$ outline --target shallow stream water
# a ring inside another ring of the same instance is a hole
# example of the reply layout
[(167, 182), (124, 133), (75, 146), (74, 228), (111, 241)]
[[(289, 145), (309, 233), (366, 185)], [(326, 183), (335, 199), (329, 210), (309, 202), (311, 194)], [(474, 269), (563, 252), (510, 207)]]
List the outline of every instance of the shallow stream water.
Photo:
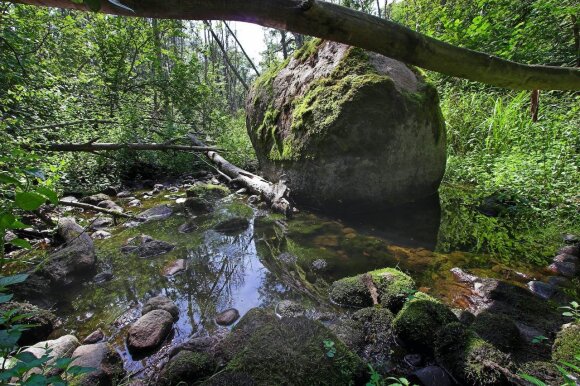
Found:
[[(281, 300), (296, 300), (314, 312), (342, 312), (328, 301), (327, 288), (334, 280), (384, 267), (397, 267), (411, 275), (422, 290), (440, 298), (455, 308), (466, 307), (467, 288), (453, 278), (450, 268), (461, 267), (481, 276), (502, 278), (522, 285), (532, 278), (542, 279), (544, 272), (534, 266), (506, 261), (505, 257), (466, 252), (473, 249), (473, 242), (467, 243), (463, 234), (476, 234), (478, 225), (472, 221), (457, 225), (458, 218), (475, 218), (485, 223), (489, 217), (482, 213), (466, 199), (453, 200), (454, 195), (421, 205), (392, 212), (367, 215), (346, 219), (338, 214), (333, 218), (304, 211), (289, 220), (249, 205), (246, 196), (233, 194), (219, 201), (215, 212), (193, 218), (198, 230), (186, 234), (178, 232), (178, 227), (191, 218), (184, 212), (178, 210), (168, 219), (146, 223), (134, 228), (116, 227), (111, 239), (96, 241), (99, 270), (112, 270), (112, 279), (103, 283), (87, 281), (80, 287), (63, 293), (55, 309), (64, 322), (60, 332), (73, 333), (81, 339), (98, 328), (102, 329), (124, 359), (128, 373), (138, 373), (159, 361), (170, 346), (180, 343), (193, 335), (211, 333), (219, 328), (213, 320), (216, 314), (230, 307), (236, 308), (242, 315), (255, 306), (274, 306)], [(141, 315), (141, 308), (147, 299), (160, 294), (168, 296), (179, 306), (179, 319), (172, 334), (160, 351), (149, 357), (133, 358), (126, 349), (125, 339), (128, 326)], [(142, 234), (174, 244), (177, 248), (166, 254), (148, 259), (120, 253), (120, 248), (128, 238)], [(220, 219), (242, 216), (251, 220), (248, 228), (234, 234), (217, 233), (213, 228)], [(163, 276), (164, 268), (178, 259), (186, 259), (187, 270), (171, 276)], [(144, 202), (146, 208), (165, 203), (175, 205), (175, 195), (162, 195)], [(504, 232), (501, 220), (493, 219), (500, 232)]]

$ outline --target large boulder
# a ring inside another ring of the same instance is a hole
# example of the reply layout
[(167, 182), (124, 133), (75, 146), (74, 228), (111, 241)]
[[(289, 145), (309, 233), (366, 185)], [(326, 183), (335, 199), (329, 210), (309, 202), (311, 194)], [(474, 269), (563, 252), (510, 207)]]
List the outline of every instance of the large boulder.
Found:
[(155, 309), (147, 313), (137, 320), (130, 328), (128, 332), (127, 343), (128, 348), (131, 353), (139, 354), (151, 351), (160, 345), (170, 332), (174, 321), (173, 316), (167, 311), (159, 309)]
[(125, 374), (122, 358), (108, 343), (103, 342), (101, 343), (82, 345), (76, 348), (72, 355), (73, 360), (72, 366), (79, 366), (93, 369), (93, 371), (81, 375), (76, 381), (79, 385), (88, 386), (104, 386), (115, 385), (119, 383)]
[(343, 44), (315, 39), (282, 65), (267, 72), (255, 82), (248, 95), (246, 103), (248, 131), (265, 177), (275, 181), (284, 174), (296, 199), (312, 206), (352, 210), (391, 206), (423, 199), (435, 193), (444, 174), (446, 159), (445, 128), (435, 88), (426, 82), (417, 70), (391, 58)]
[[(48, 365), (54, 364), (59, 358), (70, 358), (75, 350), (80, 344), (77, 338), (72, 335), (65, 335), (57, 339), (40, 342), (23, 351), (25, 352), (29, 352), (37, 358), (41, 358), (46, 355), (50, 356), (50, 359), (45, 363)], [(31, 372), (39, 372), (34, 370)]]

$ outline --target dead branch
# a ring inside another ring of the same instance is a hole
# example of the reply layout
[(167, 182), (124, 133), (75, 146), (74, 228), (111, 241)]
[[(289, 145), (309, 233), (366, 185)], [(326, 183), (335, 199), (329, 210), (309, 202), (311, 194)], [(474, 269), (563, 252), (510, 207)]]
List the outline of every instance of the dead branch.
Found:
[(165, 151), (169, 150), (184, 151), (201, 151), (218, 150), (214, 147), (202, 146), (197, 146), (177, 145), (169, 143), (95, 143), (92, 140), (86, 143), (63, 143), (41, 144), (32, 145), (26, 144), (21, 144), (20, 146), (25, 149), (30, 149), (46, 151), (71, 152), (93, 152), (97, 151), (124, 150), (132, 150), (136, 151), (145, 150), (156, 150)]
[(59, 200), (58, 202), (60, 205), (73, 207), (104, 213), (110, 215), (114, 217), (120, 217), (132, 219), (139, 219), (136, 217), (119, 211), (103, 208), (85, 203), (65, 201)]

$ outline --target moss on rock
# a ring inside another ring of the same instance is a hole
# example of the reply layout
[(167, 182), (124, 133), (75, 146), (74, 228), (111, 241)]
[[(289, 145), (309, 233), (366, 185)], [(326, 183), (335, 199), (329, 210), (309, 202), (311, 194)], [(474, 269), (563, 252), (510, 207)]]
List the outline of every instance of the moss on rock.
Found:
[(456, 316), (451, 311), (448, 307), (430, 296), (419, 292), (412, 299), (408, 301), (397, 315), (393, 321), (393, 329), (396, 335), (408, 346), (417, 349), (431, 351), (434, 345), (435, 337), (439, 329), (448, 324), (457, 320)]
[(559, 385), (564, 384), (564, 380), (561, 374), (556, 367), (552, 363), (539, 361), (525, 362), (518, 370), (518, 374), (524, 374), (532, 376), (542, 381), (548, 385)]
[[(352, 384), (364, 371), (364, 366), (359, 357), (348, 349), (330, 330), (320, 323), (301, 317), (277, 319), (271, 311), (256, 312), (250, 317), (245, 316), (225, 343), (234, 354), (226, 367), (226, 371), (246, 374), (259, 385), (288, 384), (289, 380), (298, 385), (341, 384)], [(334, 355), (329, 355), (323, 343), (333, 341)]]
[(212, 200), (219, 199), (225, 197), (231, 193), (228, 188), (224, 186), (215, 184), (203, 183), (196, 183), (189, 189), (186, 192), (187, 197), (195, 197), (207, 200)]
[[(56, 324), (57, 318), (52, 312), (46, 310), (25, 302), (10, 302), (6, 303), (0, 304), (0, 311), (6, 311), (13, 310), (13, 317), (25, 317), (18, 322), (21, 324), (30, 325), (30, 327), (23, 332), (17, 343), (21, 346), (28, 346), (46, 340), (54, 329)], [(0, 327), (5, 327), (1, 324), (0, 322)]]
[(506, 372), (513, 372), (513, 364), (510, 357), (479, 337), (474, 331), (467, 328), (459, 322), (453, 322), (440, 329), (435, 342), (435, 355), (437, 362), (458, 378), (467, 384), (479, 386), (488, 385), (497, 385), (510, 384), (506, 378)]
[(552, 351), (552, 359), (557, 362), (558, 361), (575, 362), (575, 356), (580, 355), (580, 323), (575, 323), (564, 327), (557, 335)]
[(519, 346), (521, 339), (519, 330), (514, 321), (509, 317), (504, 315), (485, 312), (477, 316), (471, 327), (481, 338), (503, 351), (508, 352), (513, 350)]
[(214, 364), (210, 358), (205, 354), (184, 350), (179, 352), (168, 362), (160, 376), (160, 383), (167, 386), (182, 385), (191, 385), (195, 384), (204, 378), (210, 375), (214, 369)]

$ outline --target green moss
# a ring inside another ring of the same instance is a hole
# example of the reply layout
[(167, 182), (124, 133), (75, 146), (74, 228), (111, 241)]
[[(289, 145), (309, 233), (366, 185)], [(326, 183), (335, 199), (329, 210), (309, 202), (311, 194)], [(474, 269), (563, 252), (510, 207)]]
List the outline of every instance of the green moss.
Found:
[(530, 375), (542, 381), (548, 385), (560, 385), (565, 383), (565, 382), (561, 374), (553, 363), (538, 361), (524, 363), (519, 369), (518, 374), (525, 374)]
[(368, 342), (377, 343), (386, 341), (390, 338), (392, 323), (395, 316), (388, 309), (375, 307), (368, 307), (357, 311), (352, 315), (352, 319), (360, 324), (360, 329), (364, 332), (365, 340)]
[(435, 342), (435, 355), (438, 363), (449, 371), (456, 377), (469, 384), (476, 385), (488, 385), (509, 384), (502, 369), (513, 372), (513, 365), (508, 355), (503, 353), (490, 344), (481, 339), (476, 333), (458, 322), (453, 322), (440, 329)]
[(307, 59), (318, 50), (318, 47), (322, 44), (323, 40), (318, 38), (313, 38), (305, 43), (302, 47), (293, 54), (293, 58), (300, 61), (303, 61)]
[(552, 359), (557, 362), (558, 361), (575, 362), (575, 356), (580, 354), (580, 323), (574, 323), (564, 328), (558, 333), (553, 346), (552, 355)]
[(161, 382), (160, 383), (167, 386), (182, 385), (192, 385), (211, 374), (215, 367), (213, 362), (207, 355), (195, 352), (184, 350), (182, 350), (169, 360), (160, 377)]
[[(328, 384), (345, 385), (353, 383), (364, 368), (361, 359), (350, 351), (333, 333), (320, 323), (301, 317), (280, 319), (275, 318), (263, 324), (238, 345), (236, 354), (226, 367), (226, 371), (245, 373), (249, 376), (259, 385), (287, 384), (290, 379), (298, 385), (315, 385)], [(324, 346), (324, 341), (332, 341), (336, 350), (335, 355), (330, 358)]]
[(209, 200), (222, 198), (230, 194), (230, 192), (228, 188), (224, 186), (220, 185), (204, 183), (195, 183), (191, 188), (186, 191), (187, 197), (193, 197), (205, 199)]
[(518, 347), (520, 343), (520, 335), (519, 330), (512, 319), (508, 316), (495, 314), (485, 312), (477, 316), (472, 326), (473, 330), (483, 339), (503, 351), (510, 351)]
[(362, 281), (360, 274), (358, 276), (343, 278), (332, 283), (330, 290), (330, 299), (339, 305), (351, 307), (359, 307), (359, 308), (372, 306), (372, 299), (368, 290)]
[(408, 275), (397, 269), (391, 268), (385, 268), (370, 272), (374, 283), (376, 285), (379, 292), (380, 301), (382, 305), (394, 311), (398, 311), (402, 306), (409, 295), (415, 288), (415, 284), (412, 278)]
[(393, 322), (393, 327), (395, 334), (409, 347), (430, 352), (433, 348), (436, 334), (438, 330), (447, 324), (457, 320), (454, 314), (443, 304), (428, 295), (421, 293), (417, 293), (412, 300), (408, 301), (395, 318)]

